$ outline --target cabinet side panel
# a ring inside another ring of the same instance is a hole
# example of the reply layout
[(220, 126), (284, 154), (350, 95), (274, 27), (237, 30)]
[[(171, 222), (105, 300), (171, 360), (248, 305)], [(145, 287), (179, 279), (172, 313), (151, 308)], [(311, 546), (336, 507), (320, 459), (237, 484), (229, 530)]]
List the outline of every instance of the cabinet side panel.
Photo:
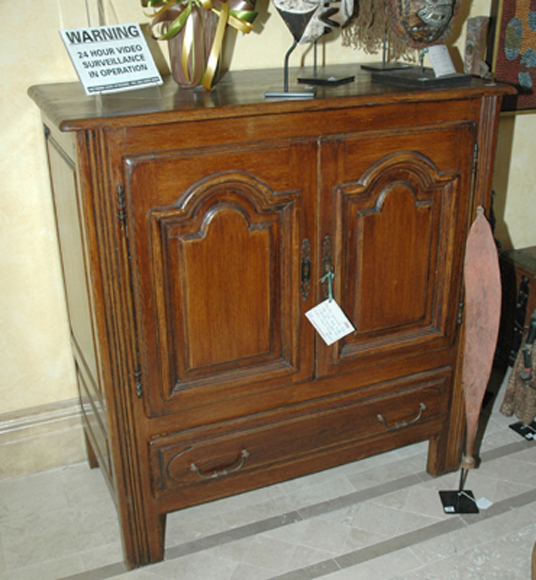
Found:
[(52, 184), (57, 231), (60, 248), (63, 276), (70, 324), (71, 338), (86, 431), (93, 448), (99, 459), (101, 466), (110, 469), (108, 446), (107, 426), (102, 393), (99, 387), (98, 356), (96, 347), (87, 271), (87, 262), (85, 257), (83, 231), (80, 212), (76, 170), (75, 163), (51, 135), (47, 143), (47, 147)]

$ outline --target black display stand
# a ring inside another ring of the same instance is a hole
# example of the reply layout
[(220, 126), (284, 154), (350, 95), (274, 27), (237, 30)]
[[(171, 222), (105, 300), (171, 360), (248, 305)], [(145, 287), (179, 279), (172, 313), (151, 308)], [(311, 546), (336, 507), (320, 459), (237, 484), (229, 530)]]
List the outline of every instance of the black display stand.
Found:
[(527, 440), (532, 441), (536, 439), (536, 421), (534, 421), (528, 425), (523, 423), (520, 421), (513, 424), (509, 425), (510, 430), (511, 429)]
[(392, 62), (381, 62), (377, 63), (373, 63), (365, 64), (360, 65), (360, 68), (367, 71), (371, 71), (378, 72), (398, 70), (404, 69), (411, 68), (412, 65), (406, 63)]
[(400, 69), (371, 71), (372, 80), (381, 83), (420, 89), (449, 87), (456, 86), (466, 86), (470, 84), (473, 78), (471, 75), (460, 73), (436, 77), (432, 68), (411, 67)]
[(460, 491), (439, 491), (443, 506), (444, 512), (448, 514), (467, 514), (472, 513), (477, 514), (479, 513), (479, 509), (477, 505), (472, 491)]
[(342, 76), (328, 75), (318, 75), (317, 56), (317, 43), (315, 40), (314, 45), (314, 63), (312, 76), (302, 77), (298, 77), (298, 83), (310, 85), (335, 86), (355, 81), (355, 75)]
[(441, 491), (439, 493), (443, 506), (444, 512), (447, 514), (479, 514), (479, 509), (472, 491), (464, 489), (465, 481), (469, 470), (462, 468), (460, 477), (459, 488), (458, 490)]
[(285, 55), (283, 77), (283, 87), (281, 88), (269, 89), (265, 94), (265, 98), (301, 99), (305, 99), (314, 98), (316, 94), (316, 88), (311, 86), (295, 87), (291, 90), (289, 88), (289, 59), (290, 55), (296, 47), (299, 41), (295, 40), (293, 44)]

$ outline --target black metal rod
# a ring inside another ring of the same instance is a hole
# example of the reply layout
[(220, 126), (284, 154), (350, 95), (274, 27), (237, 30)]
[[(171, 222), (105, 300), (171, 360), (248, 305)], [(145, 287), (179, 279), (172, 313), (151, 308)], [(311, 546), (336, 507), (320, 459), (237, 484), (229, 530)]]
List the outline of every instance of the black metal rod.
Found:
[(469, 471), (463, 468), (461, 470), (459, 486), (459, 490), (458, 493), (462, 492), (464, 489), (465, 482)]
[(425, 49), (421, 49), (419, 57), (420, 59), (420, 74), (422, 78), (424, 75), (424, 65)]
[(297, 40), (294, 40), (294, 42), (290, 49), (287, 52), (285, 56), (284, 67), (284, 92), (288, 92), (289, 78), (288, 80), (289, 74), (289, 59), (291, 54), (297, 46), (298, 42)]

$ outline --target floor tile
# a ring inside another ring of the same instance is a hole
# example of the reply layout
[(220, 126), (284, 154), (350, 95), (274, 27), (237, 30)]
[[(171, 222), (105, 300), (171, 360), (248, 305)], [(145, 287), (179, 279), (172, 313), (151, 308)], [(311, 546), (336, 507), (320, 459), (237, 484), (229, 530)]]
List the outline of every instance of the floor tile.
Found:
[(287, 566), (287, 571), (299, 570), (330, 559), (334, 556), (334, 552), (325, 551), (321, 549), (308, 546), (298, 545), (295, 549), (293, 554)]
[(351, 526), (346, 524), (318, 517), (308, 521), (303, 537), (301, 539), (300, 544), (307, 547), (327, 551), (334, 555), (341, 553), (351, 532)]
[(64, 489), (60, 470), (51, 470), (51, 471), (27, 476), (0, 480), (0, 522), (11, 516), (21, 517), (32, 516), (37, 513), (47, 512), (70, 507)]
[(418, 568), (421, 564), (410, 550), (406, 549), (368, 561), (353, 567), (342, 569), (341, 571), (325, 576), (323, 580), (356, 580), (362, 578), (368, 580), (400, 580), (406, 578), (406, 574)]
[(12, 570), (25, 566), (46, 562), (52, 558), (62, 558), (117, 541), (120, 533), (116, 514), (98, 504), (88, 504), (82, 508), (71, 509), (65, 508), (46, 511), (22, 518), (10, 517), (2, 521), (0, 527), (0, 537), (4, 549), (6, 570)]
[(5, 565), (5, 561), (3, 545), (1, 539), (1, 532), (0, 535), (0, 574), (4, 573), (6, 570)]
[(256, 537), (244, 555), (243, 562), (257, 567), (263, 569), (272, 571), (274, 575), (285, 570), (293, 555), (295, 548), (293, 544), (262, 535)]
[(242, 562), (237, 567), (232, 575), (230, 580), (268, 580), (273, 577), (273, 573), (271, 571), (259, 568)]
[(168, 516), (166, 527), (166, 539), (167, 545), (176, 545), (181, 544), (202, 538), (215, 533), (222, 532), (229, 529), (229, 525), (220, 513), (207, 517), (196, 518), (182, 517), (181, 511)]
[(64, 577), (83, 572), (84, 568), (83, 564), (79, 556), (75, 555), (63, 557), (54, 557), (49, 554), (49, 559), (38, 564), (30, 565), (23, 564), (16, 569), (7, 570), (2, 574), (0, 574), (0, 580), (57, 580)]

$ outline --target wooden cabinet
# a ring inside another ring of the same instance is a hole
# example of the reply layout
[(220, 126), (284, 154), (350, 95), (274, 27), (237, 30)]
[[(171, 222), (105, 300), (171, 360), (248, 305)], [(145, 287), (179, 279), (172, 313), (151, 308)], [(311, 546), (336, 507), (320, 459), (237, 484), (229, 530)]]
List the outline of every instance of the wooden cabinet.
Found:
[[(466, 235), (478, 204), (488, 208), (499, 107), (505, 88), (476, 81), (464, 88), (412, 91), (373, 84), (367, 73), (359, 73), (355, 83), (323, 90), (311, 101), (265, 101), (264, 87), (277, 84), (278, 71), (229, 73), (212, 93), (179, 90), (169, 81), (161, 88), (123, 95), (86, 98), (77, 84), (31, 87), (30, 94), (43, 111), (73, 345), (90, 463), (103, 469), (117, 504), (128, 566), (142, 565), (163, 558), (166, 512), (295, 477), (421, 440), (430, 440), (428, 470), (433, 476), (458, 467), (464, 425), (459, 371), (462, 313), (462, 268)], [(333, 273), (333, 296), (356, 327), (352, 334), (328, 347), (317, 335), (304, 313), (327, 297), (327, 286), (320, 280), (328, 270)]]

